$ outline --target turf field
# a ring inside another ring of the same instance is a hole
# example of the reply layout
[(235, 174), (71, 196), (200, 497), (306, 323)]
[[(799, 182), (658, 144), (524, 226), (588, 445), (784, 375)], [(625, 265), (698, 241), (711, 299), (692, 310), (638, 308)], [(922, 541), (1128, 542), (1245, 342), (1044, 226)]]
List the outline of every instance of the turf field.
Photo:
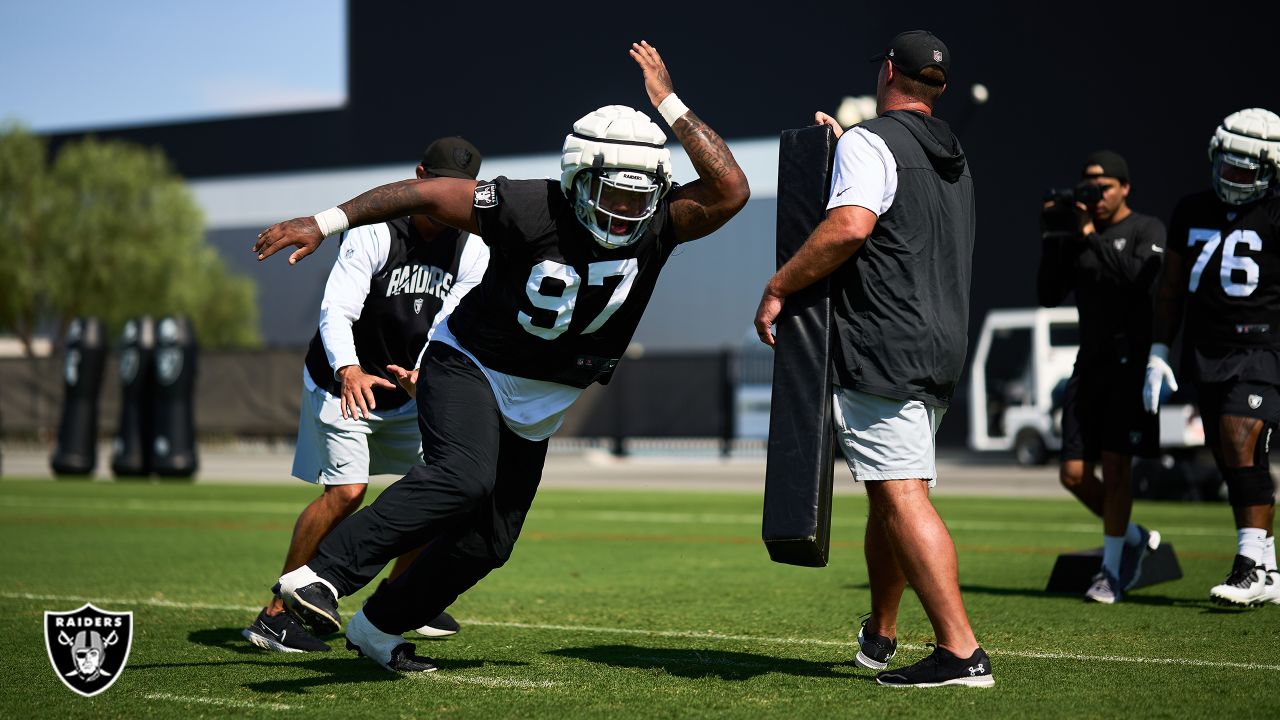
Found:
[[(453, 639), (419, 642), (419, 651), (440, 659), (441, 672), (401, 680), (343, 650), (317, 655), (271, 655), (250, 646), (239, 635), (266, 599), (298, 509), (314, 495), (305, 487), (26, 482), (0, 481), (0, 663), (5, 681), (0, 717), (212, 717), (235, 716), (540, 718), (1099, 717), (1280, 718), (1280, 605), (1245, 611), (1220, 609), (1205, 599), (1230, 565), (1235, 546), (1226, 506), (1139, 503), (1136, 517), (1162, 531), (1178, 552), (1186, 578), (1136, 592), (1124, 604), (1107, 608), (1041, 592), (1056, 553), (1097, 544), (1097, 524), (1069, 501), (947, 498), (937, 501), (960, 547), (962, 585), (978, 637), (993, 658), (996, 688), (884, 689), (851, 663), (858, 618), (869, 606), (860, 542), (866, 501), (856, 496), (837, 496), (831, 566), (819, 571), (770, 563), (759, 540), (760, 497), (750, 494), (545, 489), (537, 499), (514, 558), (451, 608), (465, 628)], [(55, 678), (42, 643), (43, 610), (73, 610), (87, 600), (107, 610), (134, 611), (135, 633), (129, 664), (114, 687), (91, 700), (72, 694)], [(899, 659), (910, 663), (923, 655), (931, 633), (917, 600), (908, 592), (900, 622)], [(347, 615), (359, 605), (359, 597), (342, 601)]]

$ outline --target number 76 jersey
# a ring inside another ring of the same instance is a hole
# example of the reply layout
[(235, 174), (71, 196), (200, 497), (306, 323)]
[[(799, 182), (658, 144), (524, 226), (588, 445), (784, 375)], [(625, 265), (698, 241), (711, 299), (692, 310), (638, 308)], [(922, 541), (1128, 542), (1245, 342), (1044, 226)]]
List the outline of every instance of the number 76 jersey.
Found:
[(574, 216), (574, 209), (556, 180), (512, 180), (501, 177), (475, 188), (474, 211), (484, 240), (490, 247), (490, 261), (482, 281), (465, 296), (449, 319), (449, 329), (458, 342), (486, 367), (508, 375), (584, 388), (595, 382), (606, 383), (629, 344), (662, 269), (676, 245), (668, 217), (668, 201), (662, 198), (645, 232), (634, 244), (611, 250), (599, 245)]
[(1222, 203), (1211, 190), (1184, 197), (1175, 208), (1170, 224), (1168, 249), (1181, 255), (1187, 283), (1187, 338), (1196, 348), (1237, 347), (1280, 347), (1280, 198), (1272, 195), (1251, 204), (1239, 206)]

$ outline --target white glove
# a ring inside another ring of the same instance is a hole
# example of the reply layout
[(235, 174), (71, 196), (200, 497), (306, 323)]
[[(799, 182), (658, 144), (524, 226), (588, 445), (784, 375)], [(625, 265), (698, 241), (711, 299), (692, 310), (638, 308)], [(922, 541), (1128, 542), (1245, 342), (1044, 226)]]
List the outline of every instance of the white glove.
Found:
[(1178, 386), (1171, 368), (1167, 361), (1169, 352), (1168, 345), (1161, 343), (1153, 343), (1150, 351), (1143, 388), (1143, 404), (1148, 413), (1154, 414), (1158, 412), (1162, 387), (1167, 384), (1171, 391), (1178, 391)]

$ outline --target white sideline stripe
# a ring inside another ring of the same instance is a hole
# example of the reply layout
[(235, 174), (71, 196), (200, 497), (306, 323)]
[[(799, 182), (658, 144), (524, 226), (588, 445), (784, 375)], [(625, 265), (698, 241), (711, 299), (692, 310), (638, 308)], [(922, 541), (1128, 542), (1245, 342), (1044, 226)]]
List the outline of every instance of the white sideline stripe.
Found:
[(164, 700), (183, 703), (199, 704), (242, 709), (292, 710), (301, 707), (282, 703), (268, 702), (256, 702), (241, 700), (195, 696), (183, 696), (166, 693), (149, 693), (142, 696), (147, 699), (158, 700)]
[[(752, 642), (772, 644), (835, 647), (850, 647), (857, 641), (807, 638), (783, 638), (724, 634), (713, 631), (685, 631), (526, 623), (472, 619), (459, 619), (461, 623), (477, 626), (550, 631), (576, 632), (708, 640), (730, 642)], [(1280, 672), (1280, 665), (1272, 665), (1226, 661), (1212, 661), (1189, 658), (1154, 658), (1135, 656), (1104, 656), (1069, 653), (1024, 651), (994, 648), (988, 651), (992, 655), (1034, 659), (1066, 660), (1090, 662), (1107, 662), (1236, 669), (1275, 672)], [(262, 606), (249, 606), (178, 602), (159, 599), (108, 599), (93, 597), (0, 592), (0, 597), (12, 599), (43, 600), (66, 602), (93, 602), (99, 605), (130, 607), (140, 605), (184, 609), (221, 610), (240, 612), (258, 612)], [(927, 646), (907, 643), (901, 643), (898, 648), (923, 651)]]
[[(60, 499), (53, 503), (35, 497), (0, 497), (0, 507), (17, 508), (51, 508), (153, 512), (176, 512), (206, 514), (273, 514), (295, 516), (302, 510), (303, 504), (275, 502), (228, 503), (193, 501), (180, 501)], [(637, 511), (583, 511), (550, 509), (533, 511), (533, 516), (538, 519), (567, 518), (615, 523), (660, 524), (747, 525), (758, 526), (762, 520), (759, 514), (655, 512)], [(1029, 521), (1002, 521), (954, 520), (945, 522), (951, 530), (962, 531), (1043, 533), (1050, 532), (1096, 535), (1101, 531), (1098, 523), (1048, 523)], [(1167, 536), (1235, 537), (1227, 524), (1220, 527), (1188, 526), (1159, 526), (1159, 530)], [(865, 523), (860, 519), (832, 517), (832, 525), (836, 527), (862, 527)]]
[(469, 685), (476, 685), (491, 688), (515, 688), (528, 689), (557, 687), (560, 683), (547, 680), (528, 680), (483, 676), (469, 676), (435, 672), (433, 673), (419, 673), (408, 677), (435, 682), (448, 682)]

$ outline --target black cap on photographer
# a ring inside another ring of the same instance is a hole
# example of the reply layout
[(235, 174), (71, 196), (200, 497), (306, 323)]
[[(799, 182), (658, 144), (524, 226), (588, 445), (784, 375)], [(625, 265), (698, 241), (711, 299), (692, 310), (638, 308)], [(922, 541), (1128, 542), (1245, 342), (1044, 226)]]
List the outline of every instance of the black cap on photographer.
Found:
[[(949, 71), (950, 54), (948, 48), (937, 36), (926, 30), (914, 30), (901, 33), (894, 37), (886, 51), (872, 58), (871, 61), (876, 62), (888, 59), (893, 62), (894, 68), (911, 78), (930, 86), (940, 86), (946, 83)], [(942, 71), (943, 81), (938, 82), (920, 74), (927, 67), (937, 67)]]
[[(1123, 185), (1129, 184), (1129, 170), (1126, 160), (1116, 152), (1109, 150), (1100, 150), (1089, 155), (1086, 159), (1081, 172), (1083, 177), (1088, 178), (1101, 176), (1114, 178)], [(1094, 166), (1101, 166), (1101, 173), (1096, 172), (1090, 173), (1088, 169)]]
[(477, 148), (462, 137), (455, 136), (438, 139), (429, 145), (425, 151), (421, 163), (425, 170), (437, 176), (476, 180), (478, 176), (482, 158)]

